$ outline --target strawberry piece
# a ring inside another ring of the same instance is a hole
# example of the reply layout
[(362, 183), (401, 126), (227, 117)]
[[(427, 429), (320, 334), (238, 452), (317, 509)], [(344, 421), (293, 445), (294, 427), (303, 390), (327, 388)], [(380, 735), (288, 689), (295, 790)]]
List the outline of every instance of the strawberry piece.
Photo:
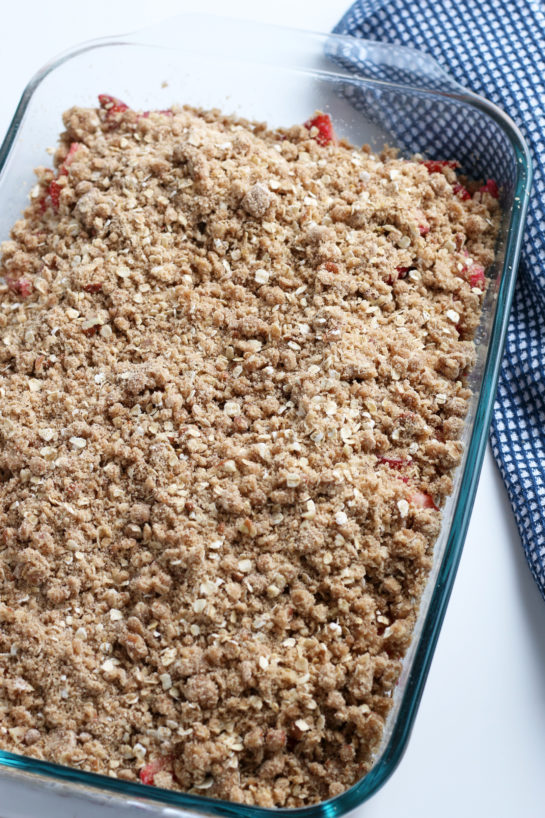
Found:
[(151, 761), (139, 770), (139, 776), (142, 783), (148, 785), (153, 786), (154, 784), (155, 775), (166, 768), (170, 768), (172, 765), (172, 760), (170, 756), (165, 756)]
[(107, 111), (107, 116), (110, 117), (114, 114), (119, 113), (129, 110), (129, 106), (119, 99), (107, 94), (99, 94), (98, 99), (101, 107)]
[(416, 490), (409, 495), (409, 501), (414, 507), (419, 508), (432, 508), (438, 511), (438, 508), (434, 502), (432, 497), (427, 493), (423, 492), (419, 490)]
[(48, 194), (54, 209), (57, 210), (59, 206), (60, 199), (61, 187), (55, 179), (50, 184), (48, 190)]
[(72, 142), (66, 157), (60, 170), (59, 173), (66, 174), (68, 173), (68, 168), (72, 162), (74, 158), (75, 154), (80, 147), (80, 143), (76, 142)]
[(314, 128), (316, 128), (318, 133), (312, 136), (320, 145), (325, 146), (336, 143), (336, 138), (330, 116), (327, 114), (319, 113), (312, 118), (306, 121), (304, 125), (309, 131)]
[(149, 118), (150, 114), (152, 113), (156, 113), (161, 114), (167, 116), (172, 116), (174, 115), (172, 110), (170, 109), (158, 109), (160, 110), (147, 111), (141, 112), (143, 113), (139, 115), (139, 118)]
[(33, 286), (30, 280), (23, 278), (18, 279), (7, 280), (8, 287), (11, 291), (23, 298), (27, 298), (31, 294), (33, 290)]
[(485, 286), (485, 277), (484, 268), (479, 265), (474, 265), (471, 270), (469, 277), (469, 282), (472, 287), (477, 287), (484, 290)]
[(429, 234), (430, 229), (429, 225), (425, 224), (426, 225), (422, 224), (423, 225), (419, 225), (419, 231), (421, 236), (426, 236), (428, 232)]
[(158, 761), (153, 761), (144, 766), (139, 772), (139, 776), (142, 783), (148, 785), (154, 785), (154, 778), (156, 773), (160, 771), (161, 767)]
[(498, 199), (499, 197), (499, 189), (497, 184), (494, 179), (487, 179), (485, 184), (479, 188), (479, 192), (483, 193), (485, 192), (492, 196), (493, 198)]
[(391, 468), (399, 470), (406, 466), (410, 461), (398, 457), (394, 457), (380, 456), (378, 459), (380, 463), (385, 463)]
[(471, 199), (471, 195), (467, 189), (460, 183), (456, 182), (452, 187), (453, 193), (463, 200), (467, 200)]
[(75, 154), (80, 147), (80, 143), (72, 142), (66, 157), (63, 163), (59, 168), (56, 179), (54, 179), (50, 182), (47, 195), (41, 200), (40, 207), (44, 213), (47, 206), (46, 200), (48, 195), (51, 201), (52, 206), (56, 210), (58, 209), (60, 201), (61, 187), (57, 181), (60, 176), (68, 175), (68, 168), (72, 162)]
[(397, 276), (392, 275), (388, 275), (384, 280), (388, 285), (393, 285), (394, 282), (400, 279), (404, 279), (408, 273), (409, 267), (403, 267), (399, 266), (401, 267), (396, 267)]
[(454, 169), (459, 167), (459, 163), (454, 160), (428, 160), (421, 162), (427, 169), (429, 173), (438, 173), (443, 172), (443, 169), (447, 167)]
[(92, 294), (98, 293), (101, 289), (102, 288), (102, 284), (101, 282), (99, 283), (92, 283), (88, 284), (83, 287), (84, 291), (85, 291)]

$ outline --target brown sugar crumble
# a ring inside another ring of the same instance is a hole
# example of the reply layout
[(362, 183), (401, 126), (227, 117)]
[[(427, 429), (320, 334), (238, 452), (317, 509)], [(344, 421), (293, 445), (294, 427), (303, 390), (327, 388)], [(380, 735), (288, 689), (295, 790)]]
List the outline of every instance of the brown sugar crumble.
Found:
[(189, 107), (139, 114), (111, 97), (101, 97), (100, 109), (71, 108), (55, 156), (56, 173), (39, 167), (30, 205), (2, 249), (0, 298), (0, 749), (121, 778), (250, 804), (295, 807), (334, 797), (356, 782), (372, 765), (429, 571), (443, 504), (462, 454), (461, 434), (470, 394), (467, 383), (485, 284), (484, 270), (491, 262), (499, 217), (496, 183), (461, 185), (453, 162), (409, 161), (386, 149), (380, 156), (325, 135), (323, 113), (307, 124), (283, 130)]

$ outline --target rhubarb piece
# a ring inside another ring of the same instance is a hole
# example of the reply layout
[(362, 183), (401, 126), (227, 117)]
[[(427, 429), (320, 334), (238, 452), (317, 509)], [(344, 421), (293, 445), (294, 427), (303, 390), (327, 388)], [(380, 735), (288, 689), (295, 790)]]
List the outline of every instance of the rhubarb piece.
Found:
[(484, 193), (485, 192), (497, 200), (499, 197), (499, 189), (497, 184), (494, 179), (487, 179), (486, 183), (478, 189), (478, 192)]
[(59, 206), (60, 199), (61, 187), (55, 179), (50, 184), (48, 190), (48, 195), (50, 199), (52, 205), (55, 210), (57, 210)]
[(98, 332), (100, 325), (95, 323), (89, 326), (86, 326), (82, 327), (82, 331), (87, 337), (91, 337), (95, 335)]
[(27, 298), (31, 294), (33, 290), (33, 286), (30, 280), (23, 278), (18, 279), (12, 279), (7, 281), (8, 286), (11, 291), (23, 298)]
[(380, 463), (385, 463), (391, 468), (399, 470), (408, 465), (410, 461), (399, 457), (380, 456), (378, 459)]
[(469, 277), (469, 282), (472, 287), (476, 287), (484, 290), (485, 284), (485, 275), (484, 268), (479, 265), (474, 265), (471, 269)]
[(408, 267), (398, 266), (400, 267), (396, 267), (397, 276), (392, 275), (388, 275), (385, 279), (385, 283), (391, 285), (397, 280), (404, 279), (407, 275), (410, 268)]
[[(311, 135), (320, 145), (325, 146), (336, 143), (336, 138), (330, 116), (327, 114), (321, 113), (317, 113), (314, 117), (306, 121), (304, 125), (311, 133)], [(317, 133), (312, 133), (312, 129), (317, 129)]]
[(56, 179), (52, 180), (49, 185), (47, 194), (41, 202), (41, 208), (43, 212), (46, 208), (48, 195), (54, 209), (58, 210), (62, 188), (58, 183), (59, 176), (68, 175), (68, 169), (74, 159), (75, 154), (80, 147), (80, 143), (76, 142), (72, 142), (64, 161), (58, 170)]
[[(475, 287), (484, 290), (485, 286), (485, 270), (481, 265), (474, 264), (469, 268), (466, 264), (462, 269), (461, 273), (466, 279), (470, 283), (471, 287)], [(463, 252), (467, 255), (467, 251)]]
[[(121, 100), (113, 96), (106, 94), (100, 94), (98, 97), (100, 105), (107, 113), (108, 118), (110, 118), (114, 115), (120, 113), (130, 110), (130, 106), (129, 106)], [(137, 115), (139, 119), (142, 118), (149, 118), (151, 113), (158, 113), (167, 116), (173, 116), (173, 112), (172, 109), (159, 109), (155, 110), (147, 110)]]
[(459, 168), (459, 163), (454, 160), (426, 160), (421, 163), (427, 168), (429, 173), (439, 173), (443, 172), (443, 169), (447, 167), (454, 169)]
[(67, 174), (67, 169), (74, 160), (75, 154), (80, 147), (80, 143), (76, 142), (72, 142), (69, 149), (68, 153), (61, 167), (60, 173)]
[(164, 756), (153, 760), (140, 769), (139, 776), (142, 783), (153, 787), (155, 779), (155, 775), (162, 770), (172, 767), (172, 760), (171, 756)]
[(98, 97), (100, 105), (107, 113), (108, 117), (110, 117), (114, 114), (118, 113), (122, 113), (129, 110), (129, 106), (118, 98), (105, 94), (99, 94)]
[(409, 495), (409, 501), (414, 507), (419, 508), (432, 508), (438, 511), (438, 508), (434, 502), (430, 494), (423, 492), (419, 490), (416, 490)]
[(454, 193), (461, 199), (465, 201), (471, 199), (471, 195), (467, 189), (460, 183), (456, 182), (452, 187)]
[(139, 118), (148, 118), (151, 113), (156, 113), (161, 114), (167, 116), (173, 116), (173, 111), (170, 109), (159, 109), (157, 110), (147, 110), (143, 112), (139, 116)]

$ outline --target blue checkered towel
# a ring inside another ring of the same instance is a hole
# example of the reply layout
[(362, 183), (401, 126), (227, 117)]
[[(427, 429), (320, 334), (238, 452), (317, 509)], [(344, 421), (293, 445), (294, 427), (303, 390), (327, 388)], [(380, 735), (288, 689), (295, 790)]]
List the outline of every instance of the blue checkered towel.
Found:
[(529, 207), (528, 223), (491, 428), (492, 448), (508, 490), (529, 566), (545, 598), (545, 273), (540, 264), (545, 258), (545, 6), (537, 0), (419, 0), (357, 0), (337, 26), (335, 32), (413, 47), (430, 53), (458, 82), (498, 104), (517, 122), (529, 144), (533, 155), (535, 174), (534, 194)]

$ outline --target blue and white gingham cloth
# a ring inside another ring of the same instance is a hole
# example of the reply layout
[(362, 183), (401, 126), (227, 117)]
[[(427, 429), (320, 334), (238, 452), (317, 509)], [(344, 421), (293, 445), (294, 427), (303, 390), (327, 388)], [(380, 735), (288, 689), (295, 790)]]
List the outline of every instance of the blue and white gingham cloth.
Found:
[(532, 151), (535, 171), (534, 193), (530, 203), (525, 241), (491, 426), (491, 444), (511, 501), (528, 563), (542, 593), (545, 598), (545, 169), (545, 5), (537, 0), (419, 0), (357, 0), (337, 26), (334, 32), (404, 45), (428, 52), (461, 84), (495, 102), (514, 119), (522, 131)]

